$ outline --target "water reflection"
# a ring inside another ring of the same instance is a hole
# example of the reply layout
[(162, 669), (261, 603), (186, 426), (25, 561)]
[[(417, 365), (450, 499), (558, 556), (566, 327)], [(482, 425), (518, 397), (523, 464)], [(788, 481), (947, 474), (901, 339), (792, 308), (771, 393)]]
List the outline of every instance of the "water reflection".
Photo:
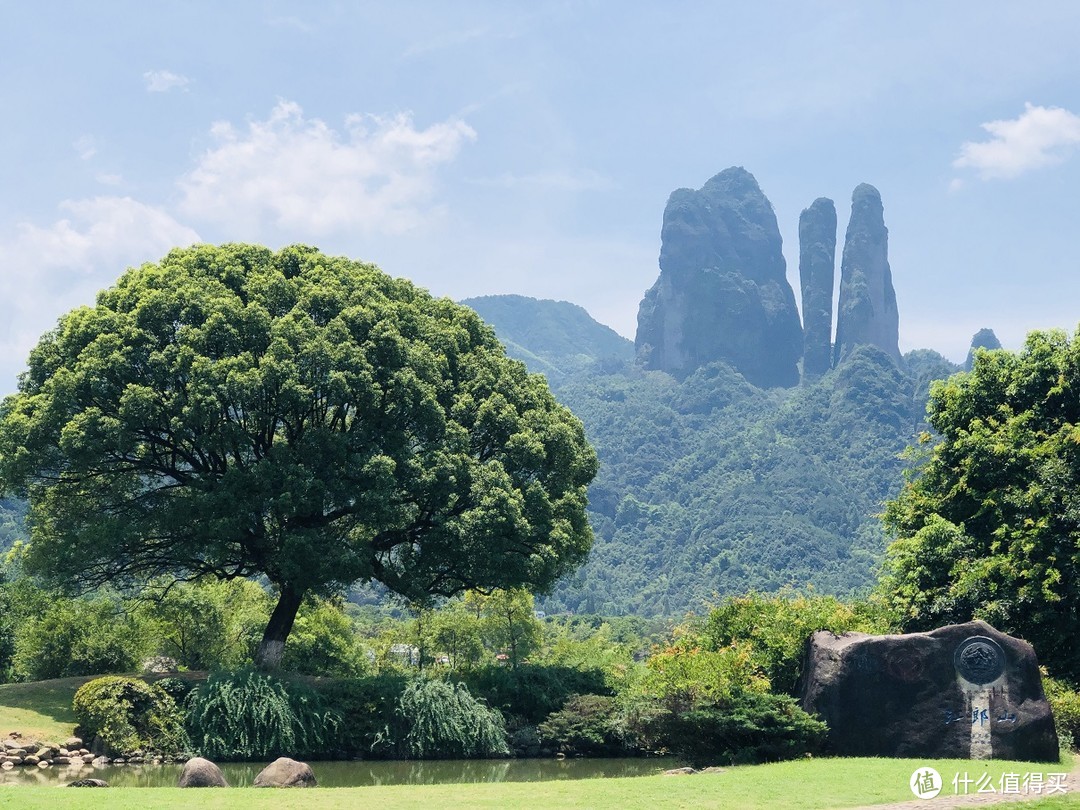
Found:
[[(324, 762), (310, 762), (320, 786), (343, 787), (378, 785), (520, 782), (638, 776), (655, 774), (678, 764), (666, 759), (595, 759), (581, 758), (561, 760), (548, 759)], [(39, 768), (21, 767), (0, 771), (0, 785), (56, 785), (87, 777), (106, 779), (111, 786), (134, 787), (175, 786), (182, 767), (176, 764), (161, 765), (85, 766)], [(250, 786), (265, 763), (224, 763), (220, 766), (229, 784), (237, 787)]]

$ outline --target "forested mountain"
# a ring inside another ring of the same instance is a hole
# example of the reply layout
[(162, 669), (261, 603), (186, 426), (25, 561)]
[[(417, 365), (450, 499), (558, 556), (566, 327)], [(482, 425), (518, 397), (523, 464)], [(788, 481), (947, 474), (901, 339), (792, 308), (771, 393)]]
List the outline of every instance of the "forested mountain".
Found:
[[(723, 361), (704, 365), (681, 382), (666, 372), (645, 370), (629, 360), (614, 368), (612, 359), (582, 357), (581, 343), (567, 343), (558, 338), (561, 309), (555, 302), (525, 302), (515, 296), (500, 308), (488, 297), (485, 316), (500, 335), (516, 336), (514, 352), (541, 373), (547, 365), (566, 369), (571, 358), (584, 369), (548, 378), (557, 397), (581, 418), (602, 462), (600, 472), (590, 491), (590, 509), (596, 537), (590, 561), (546, 600), (548, 609), (611, 613), (674, 614), (715, 596), (755, 589), (774, 590), (786, 584), (811, 585), (823, 592), (844, 593), (870, 585), (884, 546), (877, 514), (883, 500), (899, 491), (904, 463), (898, 456), (922, 430), (928, 384), (960, 369), (929, 349), (907, 354), (903, 372), (882, 350), (860, 345), (818, 380), (790, 389), (759, 389)], [(520, 319), (529, 312), (531, 341), (523, 338)]]
[(606, 367), (617, 367), (634, 356), (634, 344), (610, 328), (597, 322), (580, 306), (564, 301), (539, 300), (517, 295), (497, 295), (467, 299), (460, 302), (475, 310), (486, 322), (499, 324), (499, 336), (510, 356), (528, 363), (531, 369), (544, 373), (549, 379), (560, 379), (571, 373)]

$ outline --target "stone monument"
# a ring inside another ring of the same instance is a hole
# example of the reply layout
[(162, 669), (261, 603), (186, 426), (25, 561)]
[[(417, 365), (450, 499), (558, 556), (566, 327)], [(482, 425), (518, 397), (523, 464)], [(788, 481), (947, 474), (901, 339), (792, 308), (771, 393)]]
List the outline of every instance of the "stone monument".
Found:
[(808, 641), (801, 686), (802, 707), (819, 715), (829, 726), (827, 749), (833, 754), (858, 756), (919, 757), (1056, 761), (1060, 755), (1051, 710), (1043, 692), (1036, 656), (1031, 644), (999, 632), (985, 622), (975, 621), (922, 633), (882, 636), (818, 631)]

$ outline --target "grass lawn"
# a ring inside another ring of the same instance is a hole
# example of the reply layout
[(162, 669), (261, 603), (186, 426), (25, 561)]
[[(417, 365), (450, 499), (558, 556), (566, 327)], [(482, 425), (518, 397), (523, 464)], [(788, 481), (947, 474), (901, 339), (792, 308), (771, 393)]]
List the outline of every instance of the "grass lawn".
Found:
[(39, 738), (45, 741), (62, 741), (72, 735), (76, 721), (71, 706), (73, 697), (78, 688), (93, 677), (74, 677), (27, 683), (0, 684), (0, 734), (4, 735), (17, 730), (26, 737)]
[[(460, 785), (387, 786), (273, 791), (254, 789), (183, 790), (170, 788), (78, 789), (14, 786), (0, 789), (0, 806), (16, 808), (107, 808), (118, 810), (145, 810), (149, 808), (220, 808), (226, 810), (272, 810), (276, 808), (303, 808), (307, 810), (337, 810), (374, 806), (384, 810), (403, 808), (498, 808), (618, 808), (650, 810), (660, 807), (808, 810), (852, 807), (914, 800), (908, 785), (913, 770), (930, 765), (942, 775), (945, 785), (938, 802), (953, 796), (952, 776), (966, 773), (973, 781), (985, 773), (996, 786), (1003, 773), (1071, 772), (1074, 762), (1051, 765), (999, 761), (856, 759), (814, 759), (758, 766), (732, 767), (721, 773), (671, 777), (659, 776), (547, 782)], [(1080, 793), (1019, 806), (1046, 808), (1080, 807)], [(935, 800), (926, 800), (926, 807), (933, 808)], [(1069, 781), (1070, 790), (1080, 789)]]

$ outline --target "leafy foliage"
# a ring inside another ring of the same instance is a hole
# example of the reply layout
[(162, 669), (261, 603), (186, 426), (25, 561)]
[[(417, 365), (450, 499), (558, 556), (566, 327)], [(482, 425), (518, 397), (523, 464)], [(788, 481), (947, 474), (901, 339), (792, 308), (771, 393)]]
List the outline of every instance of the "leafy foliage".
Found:
[(539, 741), (551, 745), (562, 753), (584, 756), (604, 756), (623, 752), (623, 745), (619, 735), (618, 705), (614, 697), (589, 694), (572, 696), (560, 710), (549, 715), (538, 727)]
[(124, 610), (121, 600), (113, 594), (100, 594), (73, 600), (61, 599), (22, 583), (22, 594), (30, 593), (39, 605), (37, 610), (27, 612), (16, 635), (12, 669), (18, 680), (34, 680), (137, 670), (140, 661), (149, 651), (141, 624), (135, 616)]
[(885, 633), (890, 631), (892, 618), (880, 604), (868, 602), (844, 602), (832, 596), (783, 591), (775, 596), (754, 593), (726, 598), (701, 621), (693, 623), (693, 641), (707, 650), (717, 651), (731, 645), (746, 645), (754, 665), (767, 677), (773, 692), (795, 694), (801, 674), (802, 658), (809, 638), (815, 631)]
[(1051, 706), (1056, 729), (1062, 748), (1076, 750), (1080, 743), (1080, 693), (1065, 682), (1044, 675), (1043, 682), (1044, 692)]
[(405, 687), (399, 700), (396, 728), (387, 730), (398, 752), (409, 758), (458, 758), (504, 756), (509, 754), (506, 730), (501, 714), (471, 695), (467, 687), (461, 683), (454, 684), (438, 679), (416, 679)]
[(610, 694), (603, 671), (593, 668), (576, 668), (567, 666), (524, 664), (515, 669), (496, 666), (484, 667), (457, 675), (473, 692), (486, 699), (487, 703), (518, 722), (537, 724), (550, 714), (562, 708), (573, 694)]
[(187, 724), (193, 747), (201, 755), (211, 759), (230, 760), (264, 759), (287, 755), (297, 757), (324, 757), (336, 750), (341, 721), (336, 713), (325, 709), (317, 693), (297, 683), (288, 683), (267, 674), (247, 670), (215, 675), (191, 692), (186, 700)]
[(174, 752), (185, 750), (187, 739), (183, 725), (182, 714), (171, 696), (161, 686), (146, 683), (138, 679), (120, 676), (108, 676), (87, 682), (74, 694), (73, 709), (81, 734), (89, 740), (99, 736), (112, 753), (125, 753), (140, 749), (147, 749)]
[(395, 720), (395, 713), (408, 680), (403, 675), (383, 674), (359, 678), (320, 681), (315, 687), (326, 705), (341, 719), (338, 743), (343, 754), (352, 757), (368, 758), (394, 755), (394, 750), (386, 730)]
[(895, 602), (904, 630), (923, 630), (945, 623), (979, 618), (1032, 642), (1050, 672), (1072, 678), (1080, 677), (1080, 647), (1060, 643), (1077, 635), (1080, 603), (1080, 357), (1080, 340), (1058, 332), (1033, 332), (1021, 352), (979, 351), (971, 371), (936, 384), (931, 391), (928, 420), (941, 439), (931, 447), (918, 474), (886, 508), (885, 521), (895, 540), (889, 548), (884, 591)]
[(803, 711), (792, 697), (765, 693), (744, 692), (724, 701), (663, 715), (653, 721), (652, 734), (663, 741), (664, 747), (697, 767), (712, 765), (760, 763), (794, 758), (814, 753), (823, 745), (827, 728), (824, 723)]
[(95, 304), (72, 311), (33, 349), (19, 391), (0, 406), (0, 479), (7, 489), (28, 493), (33, 530), (27, 566), (65, 586), (89, 586), (161, 576), (234, 578), (262, 574), (280, 594), (259, 651), (262, 664), (276, 665), (304, 595), (328, 595), (356, 581), (376, 580), (411, 599), (453, 594), (470, 587), (548, 586), (583, 560), (591, 542), (584, 497), (597, 465), (579, 422), (551, 396), (545, 381), (506, 356), (491, 330), (472, 311), (380, 273), (375, 267), (293, 246), (277, 253), (250, 245), (202, 246), (170, 252), (161, 262), (129, 270)]

